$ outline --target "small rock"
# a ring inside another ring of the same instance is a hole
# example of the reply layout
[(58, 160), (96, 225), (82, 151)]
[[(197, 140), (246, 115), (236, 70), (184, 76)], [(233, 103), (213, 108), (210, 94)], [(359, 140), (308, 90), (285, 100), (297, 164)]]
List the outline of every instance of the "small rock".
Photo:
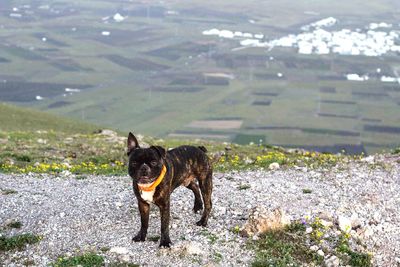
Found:
[(123, 206), (123, 203), (119, 202), (115, 202), (116, 207), (118, 207), (119, 208)]
[(286, 225), (290, 224), (290, 219), (281, 208), (277, 208), (272, 210), (269, 210), (263, 207), (255, 207), (250, 212), (249, 218), (244, 226), (241, 231), (241, 236), (247, 237), (264, 233), (273, 230), (281, 229)]
[(130, 262), (130, 256), (126, 254), (122, 254), (124, 255), (120, 255), (120, 257), (118, 257), (120, 261), (125, 262)]
[(358, 236), (362, 239), (367, 239), (371, 237), (374, 233), (374, 232), (371, 226), (370, 227), (369, 225), (364, 228), (359, 228), (357, 231)]
[(271, 170), (278, 170), (280, 167), (279, 163), (275, 162), (274, 162), (270, 164), (268, 168)]
[(186, 253), (190, 255), (199, 255), (204, 254), (204, 252), (201, 248), (202, 245), (200, 243), (194, 242), (190, 242), (186, 247)]
[(71, 176), (72, 174), (69, 170), (65, 170), (61, 172), (61, 175), (65, 177)]
[(361, 220), (360, 220), (357, 215), (353, 214), (350, 219), (351, 221), (351, 228), (354, 229), (360, 228), (362, 223), (361, 224)]
[(178, 252), (179, 254), (187, 256), (188, 255), (202, 255), (206, 253), (201, 249), (202, 245), (200, 243), (193, 241), (189, 242), (184, 242), (177, 245), (173, 247), (173, 251)]
[(344, 216), (339, 215), (338, 220), (339, 229), (342, 231), (347, 233), (350, 232), (351, 228), (352, 228), (351, 221), (350, 219)]
[(65, 213), (63, 212), (61, 212), (60, 215), (61, 218), (65, 217)]
[(328, 220), (321, 219), (320, 221), (321, 225), (322, 225), (326, 228), (332, 227), (333, 225), (334, 224), (330, 221), (326, 221)]
[(324, 211), (321, 212), (320, 213), (319, 211), (318, 216), (320, 219), (332, 222), (334, 219), (332, 215), (328, 212)]
[(306, 230), (307, 235), (308, 234), (312, 233), (313, 229), (312, 227), (307, 227)]
[(314, 251), (318, 251), (319, 249), (319, 247), (315, 245), (314, 245), (310, 247), (310, 250)]
[(38, 140), (37, 138), (37, 143), (42, 144), (47, 144), (47, 140), (39, 138)]
[(123, 247), (113, 247), (110, 249), (110, 253), (121, 254), (128, 254), (129, 252), (127, 248)]
[(101, 129), (99, 133), (100, 135), (109, 136), (117, 136), (117, 133), (115, 131), (108, 129)]
[(68, 137), (64, 139), (64, 143), (67, 144), (69, 144), (73, 142), (73, 138), (72, 137)]
[(340, 261), (338, 257), (334, 255), (333, 255), (326, 260), (325, 261), (325, 265), (328, 267), (338, 267), (340, 265)]
[(374, 156), (371, 155), (371, 156), (366, 157), (361, 159), (362, 163), (363, 162), (370, 163), (368, 164), (374, 163), (375, 159)]
[(319, 255), (323, 257), (324, 257), (325, 253), (321, 250), (318, 250), (317, 253)]

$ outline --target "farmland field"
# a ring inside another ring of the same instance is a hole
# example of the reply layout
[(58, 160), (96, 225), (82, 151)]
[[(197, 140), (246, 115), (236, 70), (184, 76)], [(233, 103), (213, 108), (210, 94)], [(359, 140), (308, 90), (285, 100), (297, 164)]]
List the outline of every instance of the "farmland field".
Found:
[[(400, 69), (399, 52), (389, 52), (379, 56), (324, 54), (299, 54), (295, 47), (243, 47), (237, 38), (221, 38), (217, 36), (205, 36), (201, 32), (214, 28), (260, 34), (265, 42), (291, 34), (300, 34), (303, 26), (330, 16), (337, 18), (338, 22), (331, 30), (348, 29), (363, 32), (370, 23), (384, 22), (392, 25), (390, 30), (400, 32), (400, 2), (395, 0), (347, 1), (268, 1), (185, 1), (179, 0), (159, 2), (148, 1), (62, 0), (2, 0), (0, 11), (0, 100), (91, 122), (124, 131), (132, 131), (158, 137), (215, 139), (243, 143), (262, 143), (290, 147), (301, 147), (333, 152), (345, 150), (349, 153), (372, 153), (400, 145), (400, 86), (398, 82), (382, 82), (379, 77), (386, 76), (398, 77)], [(370, 76), (367, 81), (348, 81), (345, 76), (351, 73)]]

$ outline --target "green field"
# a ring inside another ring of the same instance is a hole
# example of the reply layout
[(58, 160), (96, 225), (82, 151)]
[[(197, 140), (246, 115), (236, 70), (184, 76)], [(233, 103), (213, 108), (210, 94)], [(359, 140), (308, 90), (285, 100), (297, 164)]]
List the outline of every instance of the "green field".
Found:
[[(299, 55), (292, 49), (275, 48), (271, 50), (252, 48), (236, 50), (239, 41), (203, 36), (202, 31), (214, 28), (262, 33), (270, 40), (292, 33), (298, 33), (301, 26), (328, 16), (338, 17), (341, 27), (354, 29), (364, 27), (370, 23), (384, 21), (398, 26), (400, 3), (394, 0), (352, 1), (278, 1), (174, 1), (151, 3), (95, 0), (51, 1), (47, 0), (27, 1), (7, 0), (0, 7), (0, 100), (78, 119), (124, 131), (130, 130), (152, 136), (215, 139), (242, 143), (259, 142), (290, 147), (302, 147), (324, 151), (338, 152), (344, 149), (350, 153), (374, 152), (395, 147), (400, 143), (400, 86), (396, 83), (384, 83), (373, 80), (366, 82), (352, 82), (342, 79), (346, 73), (373, 73), (378, 67), (389, 76), (396, 75), (394, 71), (399, 68), (399, 55), (392, 53), (379, 57), (324, 55)], [(240, 127), (216, 127), (219, 121), (241, 121)], [(112, 17), (117, 12), (126, 17), (122, 22), (115, 22)], [(22, 18), (12, 18), (9, 13), (22, 13)], [(81, 92), (65, 92), (65, 88), (81, 89)], [(202, 121), (202, 127), (193, 127), (193, 121)], [(277, 72), (284, 73), (282, 78), (277, 77)], [(43, 100), (37, 101), (35, 96), (42, 96)], [(109, 37), (101, 32), (110, 32)]]
[(100, 128), (96, 125), (62, 117), (28, 108), (23, 108), (1, 103), (0, 104), (0, 132), (9, 132), (20, 131), (24, 132), (43, 131), (51, 131), (69, 133), (92, 133)]

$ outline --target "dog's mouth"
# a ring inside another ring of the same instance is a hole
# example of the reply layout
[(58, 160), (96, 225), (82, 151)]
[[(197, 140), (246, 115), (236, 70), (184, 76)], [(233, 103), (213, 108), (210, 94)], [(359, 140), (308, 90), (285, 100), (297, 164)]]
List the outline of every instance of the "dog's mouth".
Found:
[(154, 178), (153, 180), (151, 177), (147, 176), (140, 176), (138, 180), (138, 184), (148, 184), (153, 183)]

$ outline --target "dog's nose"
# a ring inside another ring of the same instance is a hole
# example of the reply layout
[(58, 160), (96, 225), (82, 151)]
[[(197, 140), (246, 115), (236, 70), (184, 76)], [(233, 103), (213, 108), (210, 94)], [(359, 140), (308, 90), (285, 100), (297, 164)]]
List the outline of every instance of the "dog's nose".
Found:
[(140, 168), (141, 175), (142, 174), (148, 174), (150, 172), (150, 168), (145, 162)]

